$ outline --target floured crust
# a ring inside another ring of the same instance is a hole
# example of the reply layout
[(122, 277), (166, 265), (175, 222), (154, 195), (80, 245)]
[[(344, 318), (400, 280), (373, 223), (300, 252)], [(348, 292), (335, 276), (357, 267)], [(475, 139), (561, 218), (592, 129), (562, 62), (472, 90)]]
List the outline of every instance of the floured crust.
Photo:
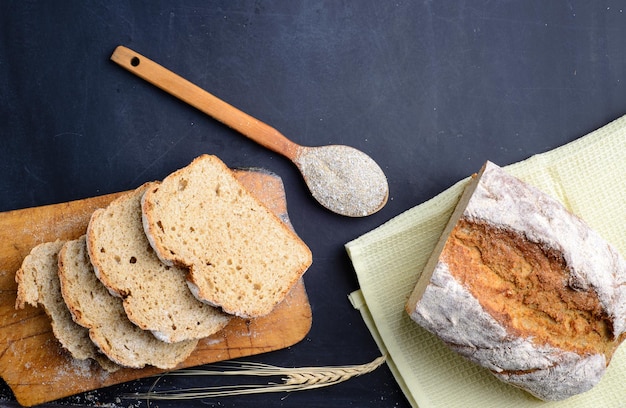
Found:
[(188, 277), (192, 291), (203, 302), (221, 307), (225, 312), (243, 317), (256, 317), (266, 315), (281, 301), (310, 265), (312, 259), (311, 252), (299, 237), (266, 208), (236, 180), (229, 168), (215, 156), (203, 155), (194, 160), (190, 165), (171, 174), (157, 187), (147, 190), (142, 200), (143, 221), (145, 233), (160, 259), (167, 264), (182, 265), (190, 269)]
[(412, 319), (441, 338), (449, 347), (473, 361), (489, 369), (500, 379), (524, 389), (544, 400), (561, 400), (589, 390), (601, 379), (614, 352), (624, 338), (626, 286), (626, 264), (616, 251), (581, 220), (568, 212), (561, 204), (534, 188), (507, 174), (492, 163), (487, 163), (465, 192), (407, 304), (407, 309)]
[(67, 242), (59, 253), (59, 273), (63, 297), (76, 322), (89, 329), (90, 338), (111, 360), (125, 367), (140, 368), (149, 365), (164, 369), (174, 368), (191, 354), (195, 348), (197, 341), (193, 340), (174, 343), (168, 343), (158, 340), (148, 331), (144, 331), (128, 320), (121, 299), (110, 294), (97, 278), (88, 257), (85, 235), (77, 240)]
[(216, 308), (206, 305), (195, 298), (188, 288), (186, 282), (187, 269), (164, 265), (153, 251), (144, 233), (141, 212), (141, 198), (147, 189), (157, 187), (158, 183), (154, 182), (145, 184), (135, 190), (116, 199), (105, 208), (96, 210), (92, 216), (87, 231), (87, 246), (91, 262), (98, 277), (111, 293), (122, 298), (125, 311), (130, 320), (144, 330), (149, 330), (160, 340), (172, 343), (181, 341), (205, 338), (224, 328), (231, 318)]

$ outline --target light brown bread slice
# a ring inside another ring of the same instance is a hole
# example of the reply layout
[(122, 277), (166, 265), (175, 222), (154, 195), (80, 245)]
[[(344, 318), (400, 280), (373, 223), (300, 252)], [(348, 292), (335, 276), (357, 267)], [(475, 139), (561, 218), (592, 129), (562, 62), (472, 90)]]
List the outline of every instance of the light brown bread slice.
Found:
[(52, 331), (63, 347), (76, 359), (81, 360), (92, 359), (96, 361), (107, 371), (116, 371), (119, 367), (102, 354), (90, 339), (88, 330), (73, 321), (72, 316), (65, 303), (61, 294), (58, 272), (58, 254), (65, 241), (58, 240), (54, 242), (43, 243), (33, 248), (30, 253), (24, 260), (15, 277), (18, 286), (16, 304), (16, 308), (23, 309), (26, 304), (36, 307), (40, 304), (51, 319)]
[(214, 307), (201, 302), (193, 296), (186, 283), (187, 269), (164, 265), (153, 251), (144, 233), (141, 212), (141, 198), (147, 189), (156, 187), (157, 183), (146, 183), (132, 192), (125, 194), (114, 201), (105, 208), (96, 210), (91, 217), (87, 232), (87, 247), (91, 262), (100, 281), (115, 295), (123, 298), (123, 305), (129, 319), (144, 330), (149, 330), (159, 339), (170, 343), (207, 337), (222, 329), (230, 321), (231, 316)]
[(186, 359), (195, 348), (197, 341), (193, 340), (176, 343), (166, 343), (157, 339), (148, 331), (144, 331), (128, 320), (120, 299), (110, 294), (97, 278), (88, 257), (85, 235), (78, 239), (65, 243), (59, 254), (59, 273), (62, 294), (76, 322), (89, 329), (90, 338), (110, 359), (123, 366), (135, 368), (141, 368), (147, 365), (151, 365), (164, 369), (170, 369)]
[(182, 265), (191, 269), (188, 277), (189, 285), (197, 298), (207, 303), (219, 306), (226, 312), (243, 317), (255, 317), (267, 314), (281, 301), (310, 265), (312, 260), (311, 252), (298, 236), (265, 207), (237, 181), (229, 168), (215, 156), (202, 155), (186, 167), (167, 176), (160, 185), (147, 190), (142, 201), (144, 230), (157, 254), (164, 263)]

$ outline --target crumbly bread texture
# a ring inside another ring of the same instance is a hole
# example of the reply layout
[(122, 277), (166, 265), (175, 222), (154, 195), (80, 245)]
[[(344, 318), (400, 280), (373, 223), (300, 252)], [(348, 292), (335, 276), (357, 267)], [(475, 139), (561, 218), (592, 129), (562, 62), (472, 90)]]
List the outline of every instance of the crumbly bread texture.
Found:
[(204, 155), (195, 159), (190, 165), (171, 174), (158, 186), (147, 190), (142, 200), (144, 230), (158, 256), (164, 263), (181, 265), (189, 268), (188, 284), (197, 298), (207, 303), (221, 307), (225, 312), (242, 317), (254, 317), (266, 315), (281, 301), (310, 265), (312, 260), (311, 252), (299, 237), (266, 208), (237, 181), (228, 167), (215, 156)]
[(544, 400), (562, 400), (591, 389), (603, 376), (614, 352), (624, 338), (626, 318), (626, 263), (613, 247), (557, 201), (505, 172), (493, 163), (488, 162), (466, 189), (409, 299), (406, 308), (412, 319), (439, 337), (451, 348), (467, 358), (489, 369), (499, 379), (519, 387)]
[(141, 329), (132, 323), (127, 317), (121, 299), (112, 295), (97, 278), (89, 259), (86, 247), (86, 239), (84, 235), (79, 239), (66, 242), (59, 253), (59, 273), (63, 298), (76, 322), (89, 329), (90, 338), (111, 360), (125, 367), (140, 368), (149, 365), (164, 369), (170, 369), (186, 359), (195, 348), (197, 341), (193, 340), (176, 343), (168, 343), (160, 341), (149, 332)]
[(91, 217), (87, 232), (87, 246), (90, 259), (97, 276), (111, 293), (122, 298), (124, 308), (129, 319), (144, 330), (150, 330), (159, 339), (170, 343), (207, 337), (224, 328), (231, 317), (216, 308), (201, 302), (193, 296), (186, 283), (187, 269), (163, 264), (155, 254), (144, 233), (141, 210), (141, 198), (147, 189), (156, 187), (158, 183), (146, 183), (132, 192), (127, 193), (113, 201), (105, 208), (96, 210)]
[(82, 360), (91, 359), (96, 361), (106, 370), (110, 372), (116, 371), (119, 367), (102, 354), (90, 339), (88, 330), (73, 321), (72, 316), (62, 298), (58, 272), (58, 254), (65, 241), (57, 240), (58, 241), (39, 244), (33, 248), (23, 261), (21, 267), (16, 274), (16, 281), (18, 285), (16, 304), (16, 308), (23, 309), (26, 304), (36, 307), (40, 304), (51, 319), (52, 332), (61, 344), (75, 359)]

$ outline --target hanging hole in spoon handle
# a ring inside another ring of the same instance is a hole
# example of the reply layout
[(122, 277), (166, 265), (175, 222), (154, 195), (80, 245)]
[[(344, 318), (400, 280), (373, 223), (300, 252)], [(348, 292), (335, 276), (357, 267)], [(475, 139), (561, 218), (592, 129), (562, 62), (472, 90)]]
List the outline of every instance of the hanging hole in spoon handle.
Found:
[(333, 146), (311, 147), (300, 146), (288, 139), (277, 130), (216, 97), (199, 87), (140, 54), (123, 46), (118, 46), (112, 55), (111, 60), (134, 74), (205, 113), (265, 147), (290, 159), (300, 170), (314, 198), (329, 210), (339, 214), (354, 217), (366, 216), (378, 211), (386, 204), (388, 195), (388, 186), (386, 177), (380, 168), (370, 157), (355, 149), (347, 146)]

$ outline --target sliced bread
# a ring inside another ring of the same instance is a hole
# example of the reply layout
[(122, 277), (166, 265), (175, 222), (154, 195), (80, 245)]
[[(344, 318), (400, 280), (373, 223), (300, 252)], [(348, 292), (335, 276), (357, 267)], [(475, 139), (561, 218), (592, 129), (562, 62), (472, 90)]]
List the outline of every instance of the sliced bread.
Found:
[(92, 359), (96, 361), (107, 371), (116, 371), (119, 367), (102, 354), (90, 339), (88, 330), (75, 322), (62, 297), (58, 273), (58, 254), (65, 241), (58, 240), (54, 242), (43, 243), (33, 248), (24, 260), (16, 275), (16, 281), (18, 285), (16, 304), (16, 308), (23, 309), (27, 303), (35, 307), (42, 305), (46, 313), (51, 319), (52, 330), (54, 335), (65, 349), (69, 351), (73, 358), (80, 360)]
[(152, 246), (163, 263), (189, 267), (188, 284), (197, 298), (207, 303), (221, 307), (225, 312), (242, 317), (254, 317), (266, 315), (282, 300), (312, 262), (311, 251), (300, 238), (254, 197), (234, 176), (229, 168), (215, 156), (203, 155), (194, 160), (190, 165), (173, 173), (164, 179), (160, 185), (148, 189), (142, 198), (142, 206), (144, 230)]
[(140, 368), (149, 365), (164, 369), (170, 369), (186, 359), (192, 353), (197, 343), (196, 339), (177, 343), (168, 343), (160, 341), (149, 332), (141, 329), (132, 323), (127, 317), (121, 299), (111, 295), (102, 283), (97, 279), (87, 253), (85, 235), (78, 239), (66, 242), (59, 253), (59, 273), (62, 295), (76, 322), (89, 329), (90, 338), (111, 360), (125, 367)]
[(144, 234), (141, 211), (141, 198), (147, 189), (156, 187), (158, 183), (146, 183), (135, 190), (116, 199), (105, 208), (96, 210), (91, 217), (87, 231), (87, 249), (96, 274), (100, 280), (112, 294), (123, 298), (123, 305), (129, 319), (144, 330), (150, 330), (159, 339), (170, 343), (207, 337), (219, 331), (230, 321), (231, 317), (214, 307), (201, 302), (193, 296), (186, 283), (187, 269), (163, 264), (154, 252)]

